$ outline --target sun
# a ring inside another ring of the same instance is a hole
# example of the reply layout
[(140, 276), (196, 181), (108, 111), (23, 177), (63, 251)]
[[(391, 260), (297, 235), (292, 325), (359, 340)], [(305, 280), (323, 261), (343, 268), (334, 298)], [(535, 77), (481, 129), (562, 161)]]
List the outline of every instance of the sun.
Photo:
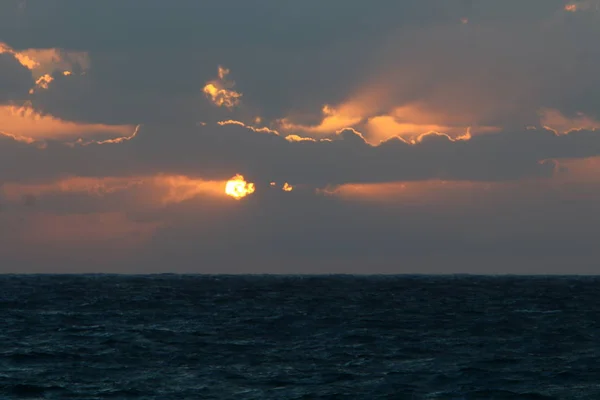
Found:
[(225, 189), (225, 193), (230, 196), (238, 200), (246, 196), (251, 194), (255, 192), (255, 187), (254, 183), (250, 183), (246, 182), (243, 176), (239, 174), (237, 174), (226, 183)]

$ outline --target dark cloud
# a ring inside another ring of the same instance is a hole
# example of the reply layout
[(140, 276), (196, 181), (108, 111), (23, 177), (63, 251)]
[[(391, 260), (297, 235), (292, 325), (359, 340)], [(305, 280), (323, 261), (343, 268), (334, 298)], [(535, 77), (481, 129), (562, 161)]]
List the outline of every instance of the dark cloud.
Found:
[[(561, 202), (546, 197), (543, 202), (525, 205), (499, 201), (492, 196), (481, 196), (478, 200), (488, 202), (484, 212), (445, 206), (443, 199), (433, 204), (411, 207), (405, 205), (387, 206), (344, 201), (340, 199), (301, 195), (283, 202), (275, 198), (252, 202), (232, 216), (209, 226), (208, 235), (201, 236), (203, 220), (190, 220), (160, 229), (153, 240), (155, 262), (167, 262), (179, 253), (179, 261), (173, 267), (185, 270), (204, 270), (212, 272), (245, 272), (252, 270), (263, 272), (295, 273), (302, 272), (318, 273), (331, 271), (416, 273), (445, 271), (479, 273), (501, 272), (526, 273), (539, 268), (540, 256), (568, 257), (593, 259), (598, 253), (592, 239), (598, 206), (592, 202), (578, 203), (581, 209), (565, 214)], [(493, 261), (495, 257), (499, 259), (519, 259), (519, 264), (497, 266)], [(486, 261), (480, 264), (471, 262), (460, 264), (471, 257)], [(199, 242), (206, 246), (199, 251)], [(553, 265), (554, 271), (562, 269)], [(524, 221), (532, 225), (523, 226)]]
[[(90, 53), (91, 67), (86, 76), (54, 83), (47, 92), (36, 93), (33, 104), (41, 110), (69, 120), (119, 124), (214, 120), (226, 112), (214, 108), (202, 95), (202, 85), (215, 77), (217, 64), (230, 68), (238, 90), (244, 94), (243, 108), (229, 116), (248, 120), (258, 115), (268, 122), (288, 116), (303, 122), (318, 120), (323, 104), (340, 104), (359, 95), (368, 87), (386, 87), (386, 93), (379, 98), (367, 100), (375, 108), (370, 116), (388, 112), (393, 107), (418, 101), (437, 112), (456, 114), (465, 125), (519, 125), (535, 123), (539, 107), (555, 107), (569, 112), (573, 109), (597, 115), (590, 105), (599, 84), (594, 70), (599, 58), (591, 40), (580, 39), (597, 36), (597, 22), (587, 15), (565, 15), (563, 0), (494, 2), (446, 1), (382, 1), (367, 7), (360, 1), (298, 1), (282, 3), (272, 0), (255, 1), (251, 6), (240, 0), (210, 3), (185, 0), (166, 7), (159, 1), (129, 0), (117, 3), (84, 3), (71, 0), (36, 0), (19, 9), (17, 1), (5, 3), (0, 38), (18, 49), (54, 47)], [(467, 25), (459, 23), (465, 16), (471, 20)]]
[[(34, 83), (31, 71), (25, 67), (16, 59), (14, 55), (8, 52), (0, 53), (0, 104), (21, 100), (27, 98), (28, 92)], [(0, 121), (0, 130), (2, 129)]]
[(57, 47), (84, 51), (129, 50), (141, 48), (133, 43), (144, 43), (145, 49), (152, 49), (175, 46), (198, 49), (205, 47), (243, 47), (241, 41), (252, 47), (263, 46), (285, 48), (301, 48), (318, 46), (324, 42), (339, 41), (349, 37), (359, 37), (368, 29), (374, 29), (376, 35), (399, 24), (418, 24), (439, 21), (458, 14), (442, 0), (417, 1), (413, 0), (400, 2), (385, 0), (367, 7), (360, 1), (346, 1), (336, 0), (326, 3), (315, 0), (298, 1), (282, 3), (275, 0), (259, 0), (250, 4), (242, 0), (228, 0), (203, 4), (193, 0), (182, 0), (168, 6), (159, 0), (127, 0), (117, 3), (82, 3), (75, 0), (28, 0), (25, 7), (19, 7), (20, 0), (8, 0), (3, 2), (0, 35), (17, 48)]
[[(563, 202), (570, 194), (553, 185), (530, 188), (530, 183), (488, 189), (481, 186), (443, 189), (420, 197), (420, 202), (409, 204), (403, 201), (371, 202), (319, 195), (301, 190), (289, 193), (273, 190), (260, 191), (242, 202), (199, 196), (177, 204), (140, 211), (131, 202), (120, 207), (113, 200), (122, 198), (121, 194), (107, 193), (103, 202), (126, 214), (130, 229), (117, 229), (114, 240), (106, 243), (104, 236), (71, 242), (77, 247), (68, 253), (49, 248), (42, 242), (35, 252), (30, 247), (26, 258), (31, 264), (3, 264), (2, 271), (72, 271), (246, 273), (250, 272), (305, 273), (353, 272), (388, 273), (464, 272), (475, 273), (550, 273), (564, 271), (596, 274), (592, 260), (599, 256), (594, 234), (600, 215), (597, 202), (600, 192), (596, 186), (593, 198), (576, 200), (566, 209)], [(9, 218), (13, 211), (10, 207), (1, 215), (0, 236), (8, 236), (0, 245), (7, 257), (15, 252), (6, 246), (22, 247), (5, 232), (10, 229), (14, 234), (39, 226), (30, 222), (40, 217), (40, 212), (54, 206), (44, 196), (40, 196), (36, 210), (18, 210), (20, 219)], [(107, 263), (114, 241), (126, 240), (143, 226), (157, 222), (157, 229), (144, 242), (142, 247), (126, 253), (116, 261)], [(79, 227), (83, 231), (111, 227), (107, 216), (102, 226), (92, 214), (88, 218), (79, 216), (76, 220), (77, 224), (88, 223), (90, 227)], [(461, 193), (461, 202), (452, 203), (447, 200), (456, 192)], [(72, 214), (64, 214), (68, 218), (49, 221), (67, 225)], [(75, 201), (97, 203), (95, 195)], [(110, 215), (111, 208), (97, 210), (104, 215)], [(558, 262), (571, 262), (568, 267)]]
[(552, 159), (590, 157), (600, 155), (600, 136), (597, 131), (574, 131), (566, 136), (544, 129), (495, 133), (473, 137), (469, 140), (453, 140), (444, 135), (434, 134), (425, 135), (414, 145), (398, 139), (392, 139), (377, 146), (368, 145), (357, 131), (346, 130), (325, 141), (291, 142), (274, 132), (258, 131), (235, 124), (222, 126), (200, 126), (192, 128), (178, 128), (177, 134), (173, 133), (174, 127), (157, 126), (142, 127), (135, 138), (118, 144), (96, 144), (68, 146), (58, 142), (48, 142), (46, 148), (17, 142), (5, 137), (1, 148), (6, 154), (0, 159), (2, 179), (9, 181), (25, 179), (46, 179), (63, 175), (88, 176), (114, 176), (149, 175), (159, 173), (182, 174), (210, 179), (227, 179), (237, 173), (241, 173), (258, 182), (280, 181), (317, 186), (358, 183), (425, 180), (432, 179), (484, 181), (516, 180), (521, 178), (551, 176), (558, 170)]
[[(570, 160), (600, 156), (600, 130), (574, 130), (564, 136), (539, 126), (554, 118), (562, 128), (598, 126), (600, 82), (597, 72), (600, 56), (596, 40), (600, 27), (597, 11), (565, 12), (565, 0), (383, 0), (372, 4), (356, 0), (253, 1), (135, 0), (108, 2), (69, 0), (7, 0), (0, 2), (0, 38), (17, 52), (36, 48), (27, 55), (43, 58), (33, 75), (51, 74), (53, 81), (27, 95), (34, 84), (32, 73), (10, 52), (0, 53), (0, 103), (29, 104), (38, 112), (22, 116), (37, 120), (35, 139), (0, 134), (0, 271), (225, 272), (595, 272), (599, 187), (574, 181), (579, 176), (562, 165)], [(405, 123), (414, 137), (438, 126), (442, 132), (425, 134), (413, 144), (395, 137), (373, 147), (358, 131), (373, 142), (367, 121), (374, 117), (384, 117), (382, 126)], [(239, 201), (200, 188), (203, 180), (225, 180), (239, 173), (257, 185), (256, 193)], [(243, 95), (237, 107), (216, 107), (203, 92), (203, 87), (218, 78), (218, 65), (230, 69), (225, 87)], [(372, 198), (351, 195), (343, 185), (371, 184), (402, 181), (409, 187), (405, 192), (383, 191)], [(102, 131), (124, 133), (107, 125), (142, 125), (136, 137), (99, 143)], [(338, 128), (311, 129), (327, 116), (343, 121)], [(236, 124), (217, 124), (228, 118), (277, 129), (282, 133)], [(471, 140), (454, 140), (442, 133), (447, 127), (453, 136), (473, 126)], [(323, 141), (289, 141), (286, 134), (319, 136)], [(290, 194), (269, 186), (271, 180), (296, 186)], [(60, 118), (44, 136), (44, 115)], [(92, 128), (70, 122), (102, 124)], [(82, 126), (82, 139), (71, 134)], [(283, 130), (282, 117), (293, 127)], [(18, 129), (22, 121), (15, 118), (11, 125)], [(56, 131), (68, 126), (69, 136)]]

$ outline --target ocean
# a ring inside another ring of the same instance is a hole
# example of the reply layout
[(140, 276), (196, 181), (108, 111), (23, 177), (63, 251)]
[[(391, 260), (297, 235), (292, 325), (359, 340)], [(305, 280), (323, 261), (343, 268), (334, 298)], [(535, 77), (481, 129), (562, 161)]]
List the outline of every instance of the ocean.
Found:
[(4, 275), (0, 277), (0, 399), (487, 399), (600, 399), (600, 278), (588, 277), (444, 276), (245, 276), (161, 275), (137, 276), (99, 275)]

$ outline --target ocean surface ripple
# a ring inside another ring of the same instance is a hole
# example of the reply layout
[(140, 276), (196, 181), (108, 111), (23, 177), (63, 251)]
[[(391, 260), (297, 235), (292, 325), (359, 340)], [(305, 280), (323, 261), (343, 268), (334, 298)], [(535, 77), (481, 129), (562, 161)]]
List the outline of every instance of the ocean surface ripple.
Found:
[(337, 276), (217, 276), (5, 275), (0, 277), (0, 399), (410, 399), (600, 399), (600, 278), (576, 277), (383, 276), (379, 277)]

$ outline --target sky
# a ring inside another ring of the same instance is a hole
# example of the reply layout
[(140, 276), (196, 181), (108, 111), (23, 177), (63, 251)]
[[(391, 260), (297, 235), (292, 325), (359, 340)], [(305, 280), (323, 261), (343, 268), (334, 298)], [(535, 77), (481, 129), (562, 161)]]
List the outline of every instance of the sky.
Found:
[(353, 273), (592, 274), (600, 272), (600, 91), (600, 0), (335, 0), (107, 1), (54, 0), (5, 0), (0, 3), (0, 273)]

